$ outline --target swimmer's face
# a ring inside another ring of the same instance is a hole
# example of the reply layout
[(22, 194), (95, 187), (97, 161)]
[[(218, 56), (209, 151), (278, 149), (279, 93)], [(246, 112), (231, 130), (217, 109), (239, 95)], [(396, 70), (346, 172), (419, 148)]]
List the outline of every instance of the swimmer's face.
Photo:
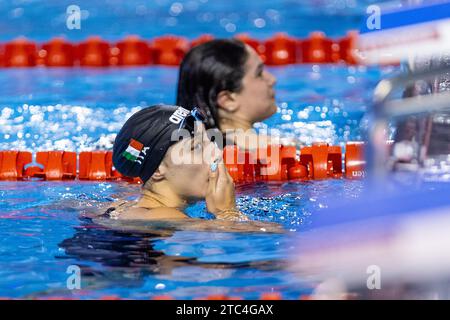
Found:
[(245, 67), (246, 72), (242, 80), (242, 88), (240, 92), (236, 93), (235, 97), (241, 113), (247, 120), (253, 123), (266, 119), (275, 113), (277, 109), (275, 102), (275, 93), (274, 86), (276, 82), (276, 78), (271, 73), (267, 71), (264, 64), (259, 56), (254, 49), (247, 45), (248, 58)]
[(205, 198), (209, 179), (209, 172), (211, 164), (215, 160), (220, 158), (222, 154), (221, 150), (217, 148), (215, 144), (210, 141), (202, 124), (198, 127), (194, 136), (189, 138), (184, 139), (170, 147), (162, 163), (163, 167), (164, 177), (175, 191), (180, 196), (186, 199), (201, 199)]

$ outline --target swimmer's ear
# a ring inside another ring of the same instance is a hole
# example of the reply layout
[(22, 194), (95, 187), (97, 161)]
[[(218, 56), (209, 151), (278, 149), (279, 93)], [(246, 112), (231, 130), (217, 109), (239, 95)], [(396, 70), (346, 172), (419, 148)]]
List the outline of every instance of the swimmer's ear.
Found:
[(234, 112), (239, 108), (239, 104), (236, 98), (236, 93), (224, 90), (224, 91), (219, 92), (218, 96), (217, 97), (217, 103), (219, 107), (229, 112)]
[(156, 182), (156, 181), (160, 181), (164, 179), (165, 177), (165, 168), (166, 168), (164, 164), (162, 162), (158, 168), (153, 174), (152, 176), (152, 180)]

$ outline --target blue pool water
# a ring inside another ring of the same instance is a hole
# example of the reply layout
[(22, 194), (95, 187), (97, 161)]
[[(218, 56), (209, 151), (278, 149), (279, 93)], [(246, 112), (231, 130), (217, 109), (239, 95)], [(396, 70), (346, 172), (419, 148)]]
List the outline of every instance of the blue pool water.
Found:
[[(331, 180), (304, 183), (267, 184), (241, 187), (238, 191), (239, 207), (256, 220), (275, 221), (284, 225), (288, 231), (286, 235), (209, 233), (189, 231), (179, 231), (165, 238), (108, 231), (79, 218), (86, 211), (117, 198), (130, 191), (137, 191), (135, 186), (117, 183), (75, 182), (0, 182), (0, 194), (0, 296), (23, 297), (74, 296), (78, 298), (95, 298), (112, 294), (129, 298), (147, 298), (157, 294), (168, 293), (178, 298), (192, 298), (214, 293), (223, 293), (256, 299), (261, 292), (280, 291), (287, 298), (295, 299), (309, 287), (294, 280), (283, 268), (284, 260), (293, 248), (289, 241), (290, 235), (308, 227), (312, 213), (327, 207), (328, 202), (345, 197), (358, 197), (362, 188), (361, 181)], [(176, 78), (176, 68), (141, 68), (140, 69), (64, 70), (33, 69), (29, 70), (2, 70), (0, 77), (16, 79), (0, 89), (1, 110), (0, 149), (46, 150), (50, 149), (83, 150), (95, 148), (98, 140), (117, 131), (125, 120), (136, 108), (164, 101), (173, 101)], [(266, 123), (270, 128), (277, 128), (282, 135), (296, 135), (303, 144), (321, 140), (337, 143), (360, 138), (359, 121), (370, 99), (369, 90), (387, 70), (324, 66), (313, 72), (313, 66), (293, 66), (272, 69), (279, 79), (277, 87), (278, 113)], [(80, 265), (83, 271), (83, 291), (69, 291), (66, 287), (66, 268), (70, 265)], [(192, 216), (205, 216), (204, 202), (188, 209)], [(321, 81), (312, 77), (326, 77), (334, 81)]]
[[(0, 41), (6, 41), (22, 35), (37, 41), (45, 41), (55, 36), (63, 36), (72, 40), (81, 40), (96, 33), (108, 40), (117, 40), (129, 34), (138, 34), (146, 39), (165, 34), (173, 34), (185, 36), (192, 39), (206, 33), (210, 33), (220, 37), (225, 37), (244, 32), (258, 38), (267, 38), (278, 32), (286, 32), (297, 37), (306, 37), (311, 31), (320, 30), (331, 36), (343, 36), (349, 29), (359, 29), (362, 17), (365, 13), (367, 6), (374, 3), (390, 2), (396, 4), (401, 3), (401, 0), (284, 0), (277, 1), (267, 0), (252, 0), (248, 1), (232, 0), (225, 1), (217, 0), (156, 0), (152, 1), (134, 0), (127, 1), (115, 0), (103, 0), (75, 2), (71, 0), (0, 0), (0, 7)], [(66, 7), (74, 4), (79, 5), (81, 12), (81, 29), (68, 30), (66, 26)]]
[[(250, 299), (257, 298), (261, 292), (281, 292), (284, 298), (295, 299), (312, 289), (303, 279), (296, 279), (286, 268), (286, 258), (295, 248), (290, 237), (308, 228), (315, 214), (337, 199), (350, 199), (359, 196), (363, 189), (361, 181), (329, 180), (300, 183), (274, 183), (239, 187), (237, 194), (239, 207), (254, 219), (281, 223), (287, 232), (283, 234), (265, 234), (176, 231), (167, 234), (112, 231), (94, 224), (82, 215), (138, 189), (125, 183), (95, 182), (0, 182), (0, 296), (19, 298), (72, 297), (79, 298), (99, 298), (106, 295), (142, 299), (161, 294), (190, 299), (216, 293), (221, 293)], [(109, 136), (117, 132), (127, 117), (140, 108), (154, 104), (174, 103), (177, 69), (168, 67), (144, 67), (119, 69), (47, 69), (0, 69), (0, 149), (43, 150), (61, 149), (79, 151), (107, 147)], [(332, 35), (343, 35), (347, 29), (356, 27), (364, 5), (346, 1), (348, 11), (331, 5), (329, 1), (246, 1), (236, 10), (237, 1), (182, 1), (183, 14), (173, 15), (173, 2), (160, 0), (151, 5), (135, 1), (106, 1), (85, 5), (89, 15), (84, 28), (76, 34), (64, 30), (60, 15), (66, 6), (64, 1), (32, 2), (24, 1), (0, 2), (0, 11), (6, 18), (0, 22), (4, 41), (21, 33), (36, 40), (45, 40), (57, 34), (64, 34), (72, 40), (96, 33), (110, 39), (120, 38), (128, 32), (148, 37), (171, 32), (189, 37), (208, 32), (221, 36), (233, 35), (223, 25), (236, 18), (239, 22), (236, 32), (248, 29), (255, 36), (264, 38), (276, 31), (287, 31), (292, 35), (303, 36), (313, 29), (325, 30)], [(297, 65), (269, 69), (278, 77), (277, 94), (278, 113), (262, 125), (279, 131), (280, 135), (294, 137), (299, 144), (309, 144), (314, 141), (326, 141), (332, 144), (361, 139), (360, 120), (370, 103), (372, 89), (381, 78), (396, 71), (392, 68), (372, 68), (324, 65)], [(80, 266), (82, 271), (82, 290), (68, 290), (66, 269), (71, 265)], [(191, 216), (205, 216), (204, 202), (187, 209)], [(177, 28), (172, 26), (174, 20), (144, 24), (139, 19), (175, 18)], [(263, 16), (267, 21), (264, 27), (254, 26), (255, 16)], [(278, 15), (279, 22), (273, 22), (267, 16)], [(48, 18), (57, 11), (53, 20)]]
[[(301, 184), (290, 183), (271, 185), (261, 185), (239, 192), (239, 206), (253, 217), (260, 220), (281, 222), (289, 231), (285, 234), (260, 234), (178, 231), (169, 236), (107, 230), (79, 217), (82, 213), (136, 188), (125, 184), (86, 182), (1, 182), (0, 267), (0, 296), (23, 298), (67, 297), (82, 298), (99, 298), (106, 295), (115, 295), (125, 298), (144, 299), (160, 294), (169, 294), (177, 298), (189, 299), (217, 293), (256, 299), (263, 292), (279, 291), (288, 299), (295, 299), (311, 290), (307, 284), (293, 278), (289, 272), (284, 270), (286, 266), (285, 260), (295, 247), (290, 240), (296, 231), (309, 226), (312, 211), (323, 209), (336, 196), (347, 198), (358, 196), (363, 188), (359, 182), (348, 183), (342, 180)], [(66, 270), (71, 264), (82, 268), (82, 290), (68, 290), (66, 286)], [(188, 211), (192, 213), (203, 208), (200, 204)]]
[[(3, 69), (0, 73), (0, 81), (5, 84), (0, 87), (0, 150), (12, 147), (31, 150), (62, 149), (79, 151), (95, 148), (94, 143), (105, 137), (118, 131), (127, 117), (140, 108), (160, 103), (174, 103), (178, 69), (169, 67), (141, 67), (143, 68), (79, 69), (46, 69), (42, 68), (20, 69)], [(392, 68), (379, 69), (362, 67), (325, 65), (321, 66), (307, 65), (268, 68), (278, 79), (276, 87), (279, 112), (264, 123), (271, 129), (278, 129), (285, 136), (295, 137), (300, 144), (309, 144), (314, 140), (337, 144), (349, 140), (358, 140), (362, 137), (359, 128), (359, 121), (371, 100), (371, 90), (381, 78), (395, 72)]]

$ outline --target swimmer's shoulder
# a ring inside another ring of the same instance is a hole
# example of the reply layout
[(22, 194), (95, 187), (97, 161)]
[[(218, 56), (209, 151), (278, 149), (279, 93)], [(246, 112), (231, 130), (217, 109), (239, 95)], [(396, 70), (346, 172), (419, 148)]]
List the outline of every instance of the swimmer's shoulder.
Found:
[(179, 219), (185, 219), (189, 217), (179, 210), (175, 208), (164, 207), (154, 208), (146, 208), (134, 206), (133, 207), (129, 207), (121, 212), (118, 219), (129, 220), (156, 220)]
[(274, 146), (282, 144), (283, 145), (296, 145), (296, 141), (292, 138), (286, 137), (281, 137), (269, 135), (261, 134), (257, 133), (253, 131), (241, 133), (227, 133), (225, 141), (225, 145), (235, 145), (244, 150), (251, 151), (255, 151), (259, 148), (274, 145)]

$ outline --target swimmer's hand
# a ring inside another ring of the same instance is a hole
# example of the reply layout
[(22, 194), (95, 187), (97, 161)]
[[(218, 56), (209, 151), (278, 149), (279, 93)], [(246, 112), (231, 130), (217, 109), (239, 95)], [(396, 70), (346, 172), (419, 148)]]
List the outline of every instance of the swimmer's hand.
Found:
[(235, 196), (235, 190), (234, 183), (225, 166), (225, 165), (222, 159), (219, 163), (216, 163), (211, 166), (209, 174), (209, 183), (207, 193), (205, 198), (206, 202), (207, 210), (211, 213), (215, 215), (216, 217), (222, 213), (220, 212), (237, 211), (236, 207)]

